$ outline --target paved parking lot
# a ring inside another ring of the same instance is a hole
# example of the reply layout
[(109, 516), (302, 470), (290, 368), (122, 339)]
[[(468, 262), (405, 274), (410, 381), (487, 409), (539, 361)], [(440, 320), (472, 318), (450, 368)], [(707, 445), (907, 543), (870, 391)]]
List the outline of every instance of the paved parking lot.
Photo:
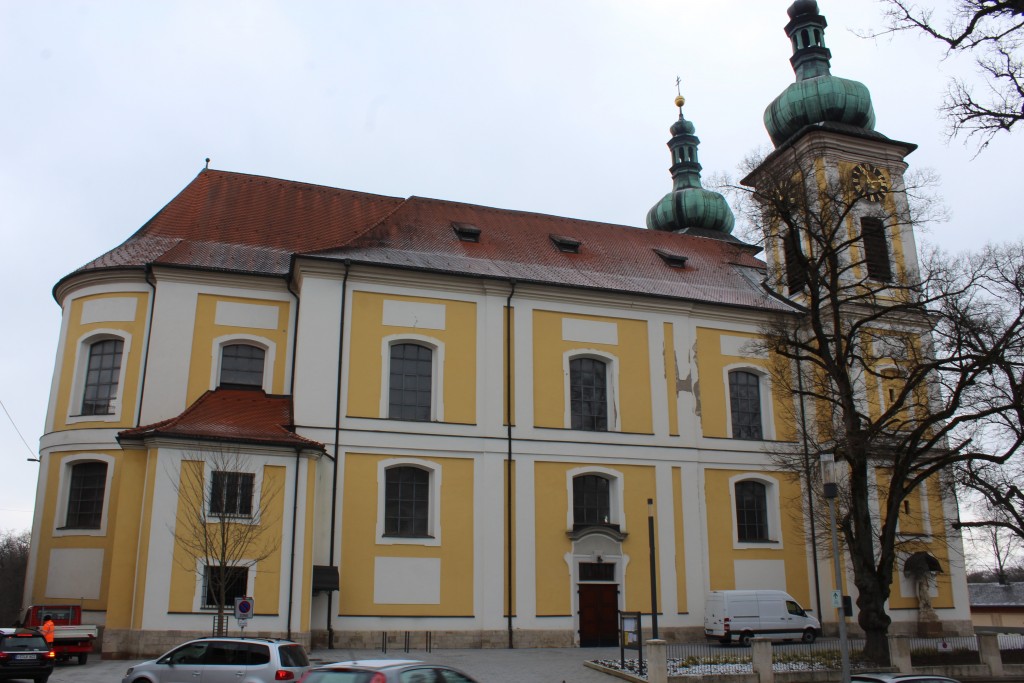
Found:
[[(321, 662), (328, 662), (358, 659), (415, 659), (446, 664), (460, 668), (484, 683), (612, 683), (618, 679), (582, 666), (585, 660), (616, 658), (620, 655), (617, 648), (566, 649), (515, 649), (436, 650), (431, 653), (420, 651), (403, 652), (391, 650), (386, 654), (371, 650), (316, 650), (311, 653), (311, 659)], [(84, 667), (73, 664), (58, 665), (50, 679), (50, 683), (118, 683), (133, 661), (102, 661), (94, 657)]]

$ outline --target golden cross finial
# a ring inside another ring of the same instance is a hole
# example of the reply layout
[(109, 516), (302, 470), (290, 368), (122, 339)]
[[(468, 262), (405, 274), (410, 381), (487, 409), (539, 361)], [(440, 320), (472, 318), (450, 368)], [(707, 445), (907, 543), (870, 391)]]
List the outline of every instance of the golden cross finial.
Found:
[(677, 96), (675, 99), (676, 106), (680, 108), (680, 116), (682, 116), (682, 107), (685, 102), (685, 98), (681, 94), (681, 78), (677, 75), (675, 83), (677, 87)]

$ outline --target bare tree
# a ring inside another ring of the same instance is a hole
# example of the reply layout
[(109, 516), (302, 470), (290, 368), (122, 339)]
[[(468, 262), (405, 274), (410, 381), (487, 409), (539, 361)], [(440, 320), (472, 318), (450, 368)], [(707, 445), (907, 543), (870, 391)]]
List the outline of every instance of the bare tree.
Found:
[(282, 488), (263, 479), (261, 488), (258, 468), (251, 457), (228, 445), (212, 445), (187, 452), (181, 463), (180, 473), (173, 475), (181, 512), (171, 531), (181, 552), (181, 566), (191, 572), (197, 572), (205, 584), (206, 595), (212, 597), (217, 609), (216, 630), (222, 630), (226, 621), (224, 616), (229, 601), (237, 596), (229, 590), (237, 584), (237, 572), (247, 572), (272, 555), (276, 550), (273, 531), (279, 522), (275, 502)]
[(22, 602), (30, 549), (31, 532), (27, 530), (19, 532), (4, 529), (0, 534), (0, 586), (4, 587), (0, 592), (0, 624), (9, 625), (21, 618)]
[[(823, 171), (795, 153), (783, 170), (758, 158), (748, 159), (751, 186), (733, 188), (744, 196), (740, 212), (779, 256), (768, 270), (767, 288), (797, 303), (797, 316), (779, 315), (761, 328), (764, 350), (777, 360), (770, 371), (774, 390), (792, 395), (796, 406), (797, 444), (776, 447), (771, 454), (781, 468), (806, 477), (816, 472), (812, 465), (822, 453), (833, 453), (846, 467), (838, 522), (857, 588), (858, 622), (866, 635), (866, 655), (880, 662), (888, 658), (886, 636), (891, 620), (885, 609), (901, 553), (917, 541), (900, 533), (901, 515), (906, 526), (906, 500), (926, 482), (935, 487), (958, 462), (1004, 463), (1024, 440), (1024, 377), (1021, 372), (1024, 343), (1024, 244), (989, 247), (976, 254), (953, 257), (930, 251), (918, 266), (913, 254), (905, 254), (903, 268), (886, 252), (914, 223), (909, 203), (901, 200), (882, 208), (877, 185)], [(899, 197), (921, 197), (926, 186), (909, 181), (895, 189)], [(915, 210), (916, 221), (929, 216), (927, 202)]]
[(951, 137), (966, 133), (967, 138), (977, 136), (980, 150), (987, 146), (999, 131), (1011, 131), (1024, 117), (1024, 0), (957, 0), (947, 17), (936, 17), (933, 9), (921, 6), (911, 0), (884, 0), (887, 29), (872, 35), (908, 31), (923, 33), (945, 44), (948, 53), (971, 53), (984, 80), (984, 87), (981, 93), (961, 78), (953, 78), (948, 85), (948, 96), (940, 108), (948, 121)]

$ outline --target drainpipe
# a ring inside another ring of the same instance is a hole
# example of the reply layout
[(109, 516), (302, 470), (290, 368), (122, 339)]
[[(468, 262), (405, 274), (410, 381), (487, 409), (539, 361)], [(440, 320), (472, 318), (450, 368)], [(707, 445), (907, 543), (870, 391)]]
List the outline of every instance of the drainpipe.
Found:
[(505, 397), (506, 409), (505, 414), (507, 429), (506, 488), (506, 526), (507, 602), (506, 612), (509, 649), (514, 648), (513, 629), (513, 585), (512, 496), (513, 458), (512, 419), (512, 364), (511, 311), (511, 302), (516, 286), (516, 280), (509, 279), (510, 289), (506, 302), (505, 313), (505, 350), (506, 358)]
[[(344, 352), (344, 344), (347, 286), (351, 263), (350, 259), (344, 259), (345, 270), (342, 285), (339, 330), (339, 346), (338, 357), (339, 363), (336, 387), (333, 470), (332, 483), (330, 535), (329, 546), (329, 566), (335, 566), (337, 493), (338, 489), (338, 466), (340, 443), (340, 426), (341, 418), (340, 414), (342, 387), (342, 375)], [(328, 595), (327, 614), (328, 649), (333, 649), (334, 641), (333, 616), (333, 591), (327, 591)]]

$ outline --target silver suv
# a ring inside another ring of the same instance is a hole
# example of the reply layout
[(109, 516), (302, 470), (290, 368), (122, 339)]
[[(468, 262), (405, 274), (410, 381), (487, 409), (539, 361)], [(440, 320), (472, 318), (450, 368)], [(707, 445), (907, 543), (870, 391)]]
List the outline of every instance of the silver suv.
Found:
[(309, 668), (309, 660), (302, 646), (289, 640), (261, 638), (206, 637), (187, 642), (175, 648), (157, 659), (143, 662), (128, 669), (121, 683), (191, 683), (200, 679), (203, 683), (273, 683), (277, 681), (297, 681)]

